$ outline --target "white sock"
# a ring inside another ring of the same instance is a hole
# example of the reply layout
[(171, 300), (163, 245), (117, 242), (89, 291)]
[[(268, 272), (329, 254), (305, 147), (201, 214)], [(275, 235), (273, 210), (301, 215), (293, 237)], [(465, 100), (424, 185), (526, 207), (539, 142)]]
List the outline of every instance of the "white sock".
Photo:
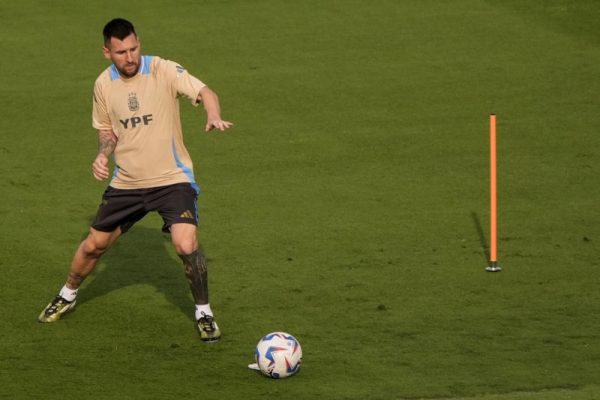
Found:
[(197, 303), (196, 307), (195, 316), (197, 320), (205, 315), (209, 316), (213, 316), (213, 313), (211, 309), (210, 304), (198, 305)]
[(75, 299), (77, 295), (78, 289), (69, 289), (66, 285), (60, 290), (59, 294), (61, 297), (70, 302), (71, 302)]

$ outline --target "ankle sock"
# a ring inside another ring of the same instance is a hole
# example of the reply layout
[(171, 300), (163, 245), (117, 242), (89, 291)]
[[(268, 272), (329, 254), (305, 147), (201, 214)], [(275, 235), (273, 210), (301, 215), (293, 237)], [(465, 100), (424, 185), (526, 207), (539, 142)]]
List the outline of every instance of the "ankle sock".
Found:
[(195, 314), (196, 320), (197, 320), (205, 315), (208, 315), (213, 316), (212, 310), (211, 309), (210, 304), (198, 305), (197, 303), (196, 308)]
[(68, 288), (66, 285), (60, 290), (59, 294), (60, 296), (69, 302), (71, 302), (75, 299), (77, 295), (78, 289), (72, 289)]

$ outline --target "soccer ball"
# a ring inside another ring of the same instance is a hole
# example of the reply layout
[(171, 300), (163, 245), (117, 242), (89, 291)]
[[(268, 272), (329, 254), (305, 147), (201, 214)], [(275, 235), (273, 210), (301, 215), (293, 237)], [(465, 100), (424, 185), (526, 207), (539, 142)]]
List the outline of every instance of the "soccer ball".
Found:
[(255, 360), (261, 372), (267, 376), (276, 379), (288, 377), (293, 375), (299, 371), (302, 360), (302, 350), (300, 344), (296, 338), (289, 334), (284, 332), (273, 332), (266, 335), (258, 342), (255, 352)]

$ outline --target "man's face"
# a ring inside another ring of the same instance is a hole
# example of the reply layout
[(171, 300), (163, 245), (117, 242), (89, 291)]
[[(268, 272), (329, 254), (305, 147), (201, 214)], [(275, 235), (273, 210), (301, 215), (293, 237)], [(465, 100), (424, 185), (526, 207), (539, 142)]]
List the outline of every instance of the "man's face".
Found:
[(137, 36), (132, 33), (121, 41), (118, 38), (112, 37), (109, 45), (102, 48), (105, 57), (113, 62), (119, 72), (123, 77), (130, 78), (136, 75), (139, 69), (141, 60), (140, 43)]

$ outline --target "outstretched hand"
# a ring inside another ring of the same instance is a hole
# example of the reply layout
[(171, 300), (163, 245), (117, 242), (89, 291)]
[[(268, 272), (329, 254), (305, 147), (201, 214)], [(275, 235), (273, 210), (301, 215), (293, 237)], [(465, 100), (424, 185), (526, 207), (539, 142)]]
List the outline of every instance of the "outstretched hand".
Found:
[(208, 132), (216, 128), (217, 129), (221, 131), (224, 131), (234, 125), (233, 124), (233, 123), (228, 121), (224, 121), (219, 118), (215, 118), (215, 119), (208, 120), (205, 127), (205, 131)]
[(199, 102), (201, 101), (204, 105), (207, 117), (207, 122), (205, 126), (205, 131), (208, 132), (214, 129), (224, 131), (234, 125), (232, 123), (221, 119), (220, 106), (218, 96), (208, 86), (203, 86), (198, 95), (197, 100)]

